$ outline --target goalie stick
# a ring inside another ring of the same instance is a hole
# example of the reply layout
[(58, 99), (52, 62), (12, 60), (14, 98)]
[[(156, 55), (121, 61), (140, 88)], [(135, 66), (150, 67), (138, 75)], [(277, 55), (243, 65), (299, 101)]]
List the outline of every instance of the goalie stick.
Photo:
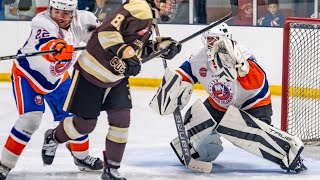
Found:
[[(193, 170), (203, 172), (210, 173), (212, 169), (212, 163), (199, 161), (195, 159), (192, 158), (191, 155), (189, 147), (189, 141), (187, 136), (186, 133), (182, 117), (180, 110), (178, 106), (173, 113), (175, 123), (180, 145), (181, 147), (182, 152), (184, 161), (184, 165), (188, 168)], [(158, 28), (158, 26), (157, 25), (154, 29), (156, 36), (160, 36), (160, 32)], [(166, 59), (162, 58), (164, 70), (165, 69), (167, 68), (167, 64)]]
[[(189, 141), (187, 136), (186, 133), (184, 125), (183, 120), (179, 106), (178, 106), (173, 113), (174, 118), (180, 144), (183, 156), (185, 166), (190, 169), (206, 173), (210, 173), (213, 169), (213, 164), (210, 162), (199, 161), (191, 157), (191, 155), (189, 147)], [(186, 42), (193, 38), (214, 27), (230, 19), (236, 15), (237, 15), (238, 9), (238, 0), (230, 0), (231, 8), (231, 12), (227, 15), (219, 20), (215, 22), (193, 34), (187, 37), (180, 41), (178, 42), (182, 44)], [(156, 57), (165, 52), (166, 52), (167, 49), (163, 49), (149, 56), (140, 62), (144, 63)], [(164, 68), (167, 68), (167, 64), (165, 59), (162, 59), (163, 61)], [(156, 32), (159, 37), (159, 32), (156, 28)]]

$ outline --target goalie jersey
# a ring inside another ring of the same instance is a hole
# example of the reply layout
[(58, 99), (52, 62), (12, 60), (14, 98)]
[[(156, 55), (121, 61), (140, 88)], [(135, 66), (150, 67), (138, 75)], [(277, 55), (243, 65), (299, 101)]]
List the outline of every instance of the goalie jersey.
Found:
[[(59, 28), (57, 24), (52, 20), (48, 11), (41, 12), (34, 17), (31, 22), (31, 32), (29, 37), (22, 48), (18, 51), (17, 55), (41, 51), (42, 47), (45, 47), (48, 42), (55, 39), (64, 39), (69, 45), (78, 46), (80, 42), (87, 42), (91, 35), (87, 28), (94, 26), (98, 26), (100, 23), (92, 12), (77, 10), (72, 19), (69, 30)], [(64, 80), (68, 78), (68, 68), (73, 65), (76, 58), (76, 53), (75, 51), (72, 61), (64, 61), (50, 62), (41, 56), (34, 56), (23, 58), (19, 58), (14, 61), (12, 69), (13, 75), (22, 76), (26, 78), (36, 92), (43, 94), (49, 93), (55, 90)]]
[(225, 112), (227, 108), (231, 105), (244, 110), (271, 104), (271, 97), (265, 72), (257, 63), (253, 55), (248, 51), (242, 47), (240, 48), (242, 55), (247, 61), (249, 64), (249, 72), (243, 77), (239, 77), (235, 80), (225, 80), (220, 70), (218, 71), (212, 61), (207, 61), (207, 54), (205, 48), (194, 55), (190, 57), (190, 59), (182, 64), (177, 71), (182, 77), (184, 81), (187, 81), (193, 84), (198, 83), (202, 84), (206, 91), (209, 95), (208, 99), (211, 105), (217, 110)]

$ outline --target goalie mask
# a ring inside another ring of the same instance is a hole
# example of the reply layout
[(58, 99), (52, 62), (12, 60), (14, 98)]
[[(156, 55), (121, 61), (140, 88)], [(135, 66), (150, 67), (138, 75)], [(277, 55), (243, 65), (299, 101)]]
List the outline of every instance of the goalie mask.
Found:
[(208, 59), (208, 61), (212, 61), (214, 58), (215, 53), (213, 47), (215, 42), (216, 42), (222, 38), (224, 38), (224, 37), (232, 39), (232, 35), (229, 27), (226, 23), (222, 23), (217, 26), (203, 33), (202, 37), (202, 41), (207, 51)]
[[(225, 79), (232, 80), (236, 79), (237, 75), (236, 71), (232, 64), (226, 61), (225, 60), (224, 56), (220, 57), (219, 54), (221, 55), (224, 54), (220, 52), (228, 53), (224, 46), (220, 46), (221, 41), (226, 38), (231, 39), (232, 39), (232, 35), (229, 27), (226, 23), (222, 23), (217, 26), (203, 33), (202, 37), (202, 41), (204, 44), (206, 51), (207, 55), (207, 59), (210, 63), (210, 67), (213, 69), (216, 74), (224, 74)], [(222, 47), (220, 48), (216, 49), (218, 48), (216, 47)]]
[(178, 0), (147, 0), (147, 2), (151, 5), (153, 12), (155, 16), (155, 18), (160, 18), (160, 20), (165, 22), (171, 20), (169, 19), (173, 19), (177, 12), (178, 4)]

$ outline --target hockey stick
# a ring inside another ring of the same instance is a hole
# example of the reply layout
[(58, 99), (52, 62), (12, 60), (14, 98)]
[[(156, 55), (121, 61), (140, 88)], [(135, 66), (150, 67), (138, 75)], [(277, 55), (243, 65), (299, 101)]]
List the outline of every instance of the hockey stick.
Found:
[[(5, 60), (15, 59), (19, 58), (23, 58), (33, 56), (49, 54), (54, 53), (57, 51), (55, 50), (48, 50), (46, 51), (34, 52), (22, 54), (16, 55), (12, 55), (0, 57), (0, 61)], [(96, 25), (87, 25), (86, 28), (88, 32), (90, 32), (94, 31), (97, 27)], [(85, 48), (85, 46), (81, 46), (83, 47), (74, 47), (74, 51), (84, 50)]]
[[(15, 59), (19, 58), (23, 58), (33, 56), (42, 55), (54, 53), (57, 51), (55, 50), (49, 50), (45, 51), (42, 51), (29, 53), (14, 55), (12, 55), (0, 57), (0, 61), (5, 60)], [(85, 49), (85, 46), (81, 47), (76, 47), (75, 46), (74, 51), (77, 51)]]
[[(173, 113), (175, 123), (177, 132), (178, 134), (179, 141), (181, 148), (183, 156), (185, 166), (190, 169), (197, 171), (203, 172), (210, 173), (212, 169), (212, 163), (206, 162), (198, 161), (192, 158), (191, 155), (189, 147), (189, 142), (185, 129), (180, 109), (178, 106)], [(166, 59), (162, 58), (164, 70), (165, 69), (167, 68), (167, 64)], [(155, 30), (157, 36), (160, 36), (160, 32), (158, 28), (158, 26), (156, 26), (154, 30)]]
[[(191, 157), (191, 155), (189, 147), (189, 142), (185, 129), (180, 109), (179, 105), (173, 113), (179, 140), (185, 165), (188, 168), (193, 170), (202, 172), (209, 173), (211, 172), (213, 168), (213, 164), (210, 162), (199, 161)], [(188, 41), (193, 38), (210, 29), (230, 19), (236, 15), (238, 11), (238, 0), (230, 0), (231, 6), (231, 10), (232, 10), (229, 14), (199, 31), (187, 37), (180, 41), (178, 42), (181, 43), (181, 44)], [(144, 63), (156, 57), (165, 52), (166, 52), (167, 49), (163, 49), (159, 51), (142, 60), (141, 62)], [(167, 64), (165, 59), (161, 59), (163, 60), (163, 64), (165, 69), (167, 68)], [(157, 33), (159, 36), (159, 32), (157, 29)]]
[[(187, 37), (179, 41), (178, 43), (182, 44), (197, 36), (210, 29), (220, 24), (229, 20), (238, 14), (238, 0), (230, 0), (231, 8), (231, 12), (217, 21), (202, 29)], [(142, 63), (145, 63), (158, 56), (167, 51), (166, 47), (165, 49), (160, 50), (141, 60)]]

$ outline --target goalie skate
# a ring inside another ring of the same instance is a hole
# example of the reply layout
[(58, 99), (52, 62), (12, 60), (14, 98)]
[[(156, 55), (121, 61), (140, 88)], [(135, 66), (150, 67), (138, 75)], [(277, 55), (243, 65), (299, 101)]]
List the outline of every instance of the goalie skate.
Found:
[(287, 170), (287, 172), (294, 171), (297, 173), (304, 172), (302, 171), (307, 171), (308, 168), (303, 164), (303, 160), (304, 161), (300, 156), (300, 155), (304, 148), (302, 146), (299, 150), (299, 151), (296, 157), (293, 161), (289, 166), (288, 169), (285, 165), (281, 164), (280, 167), (285, 170)]
[(44, 165), (51, 165), (54, 159), (56, 150), (58, 146), (58, 143), (56, 143), (53, 137), (53, 129), (50, 129), (46, 131), (44, 137), (44, 141), (42, 149), (42, 158)]
[(89, 155), (84, 159), (79, 159), (74, 156), (71, 150), (70, 145), (69, 143), (66, 143), (66, 146), (67, 148), (70, 152), (73, 157), (75, 165), (79, 167), (77, 168), (81, 171), (92, 171), (99, 170), (103, 168), (103, 162), (99, 158), (93, 157)]

